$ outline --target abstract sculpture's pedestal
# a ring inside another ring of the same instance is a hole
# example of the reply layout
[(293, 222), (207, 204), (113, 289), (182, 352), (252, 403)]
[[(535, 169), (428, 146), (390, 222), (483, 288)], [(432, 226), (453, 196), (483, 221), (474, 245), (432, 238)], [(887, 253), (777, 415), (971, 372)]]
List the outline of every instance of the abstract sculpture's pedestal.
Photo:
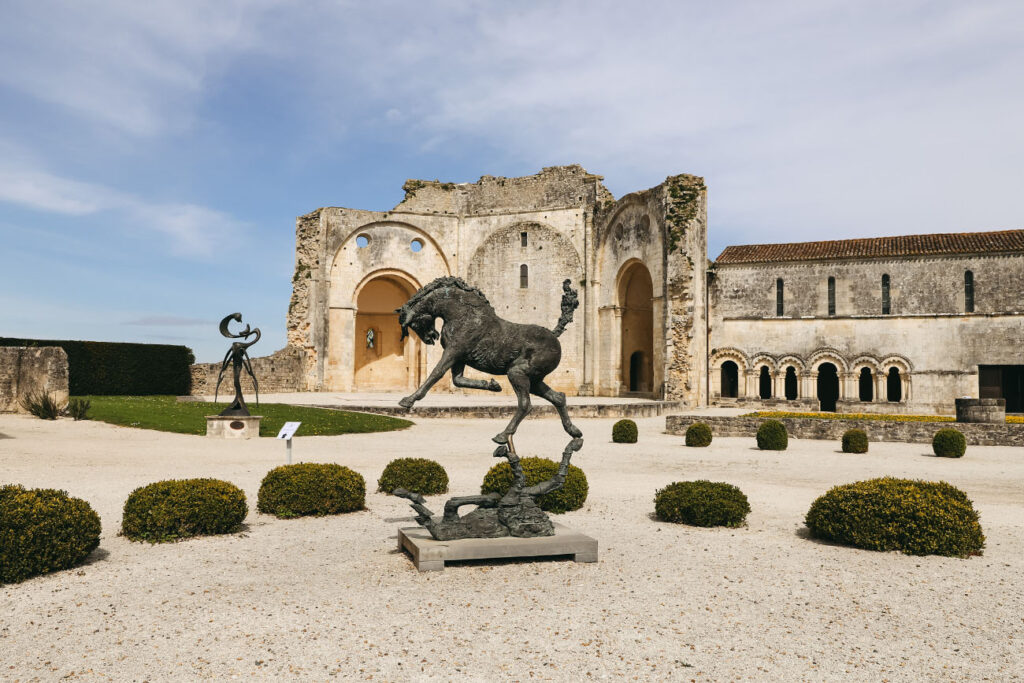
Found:
[(407, 527), (398, 529), (398, 549), (409, 553), (418, 571), (443, 571), (445, 561), (504, 559), (517, 559), (541, 557), (572, 556), (576, 562), (598, 562), (598, 543), (596, 539), (570, 529), (556, 522), (554, 535), (528, 538), (511, 537), (491, 538), (473, 538), (448, 541), (437, 541), (424, 527)]
[(207, 436), (216, 438), (233, 439), (245, 439), (258, 437), (260, 421), (262, 416), (217, 416), (206, 416), (207, 424)]

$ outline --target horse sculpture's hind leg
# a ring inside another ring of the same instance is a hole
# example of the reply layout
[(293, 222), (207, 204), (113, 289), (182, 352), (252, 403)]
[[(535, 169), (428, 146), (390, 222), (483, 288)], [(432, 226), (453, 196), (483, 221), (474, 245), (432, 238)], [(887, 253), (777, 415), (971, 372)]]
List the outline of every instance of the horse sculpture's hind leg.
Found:
[(531, 393), (545, 399), (553, 404), (560, 416), (563, 427), (568, 434), (575, 438), (581, 437), (582, 433), (572, 422), (567, 410), (567, 405), (564, 393), (553, 390), (541, 380), (535, 380), (531, 386)]
[(501, 392), (501, 386), (493, 379), (487, 380), (473, 379), (464, 377), (463, 374), (465, 367), (465, 363), (456, 363), (452, 368), (451, 373), (454, 386), (461, 388), (467, 388), (485, 390), (496, 392)]
[(507, 443), (510, 435), (515, 433), (520, 423), (529, 412), (531, 408), (530, 391), (531, 382), (525, 371), (525, 364), (520, 363), (512, 366), (506, 374), (518, 400), (518, 409), (504, 430), (493, 438), (496, 443), (503, 444)]

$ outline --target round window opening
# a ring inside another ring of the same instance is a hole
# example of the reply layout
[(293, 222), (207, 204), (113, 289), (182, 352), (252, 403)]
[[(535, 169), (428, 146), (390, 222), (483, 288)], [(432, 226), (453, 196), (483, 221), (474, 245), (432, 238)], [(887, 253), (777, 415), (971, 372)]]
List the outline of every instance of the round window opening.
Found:
[(359, 235), (356, 239), (356, 243), (359, 248), (364, 248), (368, 246), (370, 240), (367, 235)]
[(413, 252), (420, 252), (423, 247), (423, 242), (418, 239), (413, 239), (411, 242), (410, 247)]

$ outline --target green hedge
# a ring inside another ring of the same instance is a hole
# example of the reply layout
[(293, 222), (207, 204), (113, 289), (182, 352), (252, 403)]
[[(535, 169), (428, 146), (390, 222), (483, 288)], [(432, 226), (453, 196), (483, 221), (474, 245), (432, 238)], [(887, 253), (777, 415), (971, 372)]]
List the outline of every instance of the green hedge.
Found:
[(890, 478), (886, 477), (833, 487), (825, 494), (814, 501), (804, 520), (813, 537), (869, 550), (882, 551), (898, 550), (911, 555), (937, 555), (965, 557), (982, 553), (985, 540), (977, 513), (964, 492), (947, 483)]
[(941, 457), (961, 458), (965, 453), (966, 447), (966, 439), (962, 432), (958, 430), (950, 428), (945, 428), (937, 431), (934, 436), (932, 444), (935, 455)]
[(700, 422), (689, 425), (685, 433), (685, 445), (689, 447), (708, 447), (712, 442), (712, 430), (708, 424)]
[(71, 567), (85, 559), (100, 543), (101, 523), (99, 517), (86, 501), (68, 496), (67, 492), (50, 489), (26, 489), (19, 485), (0, 485), (0, 584), (19, 582), (33, 576)]
[(191, 389), (191, 366), (195, 361), (192, 350), (185, 346), (150, 344), (61, 340), (38, 340), (0, 337), (0, 346), (58, 346), (64, 349), (68, 357), (69, 379), (69, 393), (74, 396), (97, 395), (188, 395)]
[(402, 488), (412, 492), (424, 495), (442, 494), (448, 492), (449, 478), (443, 466), (432, 460), (421, 458), (399, 458), (388, 463), (378, 481), (378, 491), (390, 494), (397, 488)]
[(783, 451), (787, 449), (788, 443), (788, 435), (784, 424), (776, 420), (766, 420), (759, 428), (756, 435), (757, 444), (759, 449), (764, 450), (768, 450)]
[[(541, 509), (547, 512), (562, 513), (578, 509), (583, 506), (588, 494), (588, 481), (582, 469), (570, 464), (569, 470), (563, 487), (553, 492), (537, 496), (536, 500)], [(520, 460), (527, 488), (549, 480), (558, 473), (559, 463), (545, 458), (533, 457), (525, 457)], [(506, 494), (511, 488), (513, 477), (509, 462), (502, 462), (491, 467), (485, 476), (481, 486), (481, 494), (495, 493)]]
[(860, 429), (852, 429), (845, 431), (841, 439), (842, 451), (845, 453), (867, 453), (869, 448), (869, 442), (868, 437), (865, 431)]
[(365, 480), (360, 474), (346, 467), (331, 463), (299, 463), (276, 467), (264, 477), (258, 493), (257, 510), (262, 513), (272, 514), (280, 518), (291, 518), (310, 515), (319, 516), (350, 512), (365, 509)]
[(159, 481), (136, 489), (128, 496), (123, 508), (122, 535), (136, 541), (167, 542), (189, 537), (230, 533), (238, 529), (248, 513), (244, 492), (231, 483), (217, 479), (199, 478), (195, 479)]
[(613, 425), (612, 436), (613, 443), (636, 443), (638, 438), (638, 428), (635, 422), (629, 419), (621, 419)]
[(720, 526), (735, 527), (742, 525), (751, 509), (747, 498), (740, 489), (728, 483), (699, 480), (673, 483), (655, 493), (655, 511), (658, 518), (664, 521), (704, 527)]

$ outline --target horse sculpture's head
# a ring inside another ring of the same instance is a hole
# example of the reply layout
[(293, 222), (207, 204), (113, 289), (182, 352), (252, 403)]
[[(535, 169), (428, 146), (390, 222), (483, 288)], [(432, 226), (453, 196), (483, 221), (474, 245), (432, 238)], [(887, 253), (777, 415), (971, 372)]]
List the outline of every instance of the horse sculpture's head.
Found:
[(402, 331), (401, 340), (404, 341), (410, 328), (425, 344), (432, 345), (438, 339), (439, 335), (435, 328), (436, 317), (432, 314), (425, 311), (420, 311), (415, 307), (410, 308), (405, 305), (395, 311), (399, 314), (399, 321)]

